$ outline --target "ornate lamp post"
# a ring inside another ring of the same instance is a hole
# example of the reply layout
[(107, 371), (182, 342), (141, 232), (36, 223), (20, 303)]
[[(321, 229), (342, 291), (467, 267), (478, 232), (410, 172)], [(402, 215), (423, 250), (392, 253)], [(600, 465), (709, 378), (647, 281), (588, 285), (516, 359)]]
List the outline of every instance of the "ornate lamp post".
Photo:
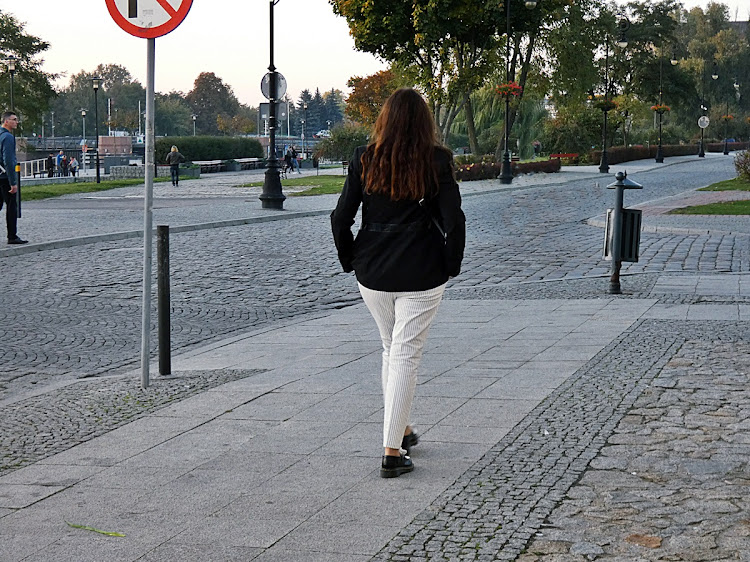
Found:
[(269, 140), (270, 154), (268, 165), (265, 175), (262, 193), (259, 197), (262, 203), (262, 208), (282, 210), (285, 197), (282, 192), (280, 176), (280, 165), (276, 153), (276, 126), (277, 98), (279, 94), (279, 75), (274, 64), (274, 5), (280, 0), (269, 0), (270, 14), (269, 24), (270, 36), (270, 53), (268, 93), (269, 105), (269, 128), (270, 136)]
[[(504, 148), (500, 179), (501, 183), (506, 184), (511, 184), (513, 179), (511, 163), (511, 157), (509, 148), (510, 118), (510, 95), (519, 95), (509, 90), (503, 93), (499, 92), (505, 97), (505, 113), (504, 136)], [(510, 67), (510, 47), (511, 39), (510, 8), (511, 0), (504, 0), (506, 11), (506, 72), (505, 76), (506, 82), (505, 86), (510, 88), (511, 84)], [(534, 9), (538, 3), (537, 1), (525, 1), (524, 4), (527, 9)]]
[[(609, 37), (605, 42), (605, 79), (604, 102), (602, 107), (603, 113), (602, 142), (602, 151), (599, 169), (600, 173), (609, 173), (607, 146), (607, 138), (608, 112), (612, 109), (609, 97), (610, 84), (609, 81)], [(620, 33), (616, 43), (621, 48), (627, 47), (628, 43), (626, 33), (630, 26), (630, 21), (622, 14), (617, 25), (618, 29)]]
[(193, 136), (196, 136), (196, 124), (197, 116), (196, 114), (192, 114), (191, 116), (193, 124)]
[(98, 77), (94, 77), (92, 80), (94, 92), (95, 104), (95, 129), (96, 141), (95, 154), (96, 176), (96, 182), (100, 183), (101, 180), (100, 175), (99, 144), (99, 130), (98, 107), (98, 91), (101, 85), (102, 78)]

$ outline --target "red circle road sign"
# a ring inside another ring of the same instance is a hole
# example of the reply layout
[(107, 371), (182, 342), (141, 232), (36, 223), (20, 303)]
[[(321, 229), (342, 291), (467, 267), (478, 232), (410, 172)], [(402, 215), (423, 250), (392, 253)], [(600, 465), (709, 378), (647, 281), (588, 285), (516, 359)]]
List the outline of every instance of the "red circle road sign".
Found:
[(192, 0), (106, 0), (106, 5), (115, 23), (128, 33), (137, 37), (146, 38), (154, 38), (162, 36), (172, 31), (184, 20), (192, 5)]

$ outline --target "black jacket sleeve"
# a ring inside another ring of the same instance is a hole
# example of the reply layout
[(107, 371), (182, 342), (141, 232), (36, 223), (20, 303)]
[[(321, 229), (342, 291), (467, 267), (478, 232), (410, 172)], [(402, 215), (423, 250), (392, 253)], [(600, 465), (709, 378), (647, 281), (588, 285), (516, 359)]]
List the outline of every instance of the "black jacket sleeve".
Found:
[(446, 235), (446, 246), (445, 250), (446, 272), (451, 278), (459, 275), (464, 252), (466, 235), (465, 226), (465, 216), (461, 208), (461, 198), (458, 186), (454, 177), (451, 154), (438, 159), (439, 163), (439, 180), (438, 207), (442, 224)]
[(354, 242), (354, 237), (351, 229), (362, 200), (361, 163), (360, 159), (365, 147), (359, 147), (355, 151), (348, 167), (348, 175), (336, 207), (330, 216), (332, 232), (338, 255), (339, 260), (345, 272), (353, 272)]

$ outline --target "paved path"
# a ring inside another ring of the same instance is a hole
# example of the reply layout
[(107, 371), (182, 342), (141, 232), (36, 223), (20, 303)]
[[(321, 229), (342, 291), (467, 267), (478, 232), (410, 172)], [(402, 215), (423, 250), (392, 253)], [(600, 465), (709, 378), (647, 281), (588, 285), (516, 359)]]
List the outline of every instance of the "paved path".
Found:
[[(173, 239), (174, 355), (172, 378), (153, 375), (153, 387), (141, 391), (133, 359), (138, 356), (140, 268), (137, 238), (3, 256), (3, 269), (19, 280), (20, 312), (1, 308), (19, 343), (0, 357), (7, 370), (0, 422), (5, 430), (0, 441), (0, 531), (4, 560), (576, 560), (747, 560), (746, 447), (750, 289), (747, 234), (740, 223), (675, 223), (670, 215), (660, 232), (643, 232), (641, 261), (625, 268), (622, 297), (606, 296), (608, 264), (601, 260), (602, 230), (586, 222), (601, 215), (613, 197), (594, 170), (576, 169), (573, 176), (518, 178), (508, 190), (482, 182), (462, 185), (470, 228), (465, 272), (451, 283), (432, 332), (421, 372), (413, 419), (423, 439), (414, 452), (415, 472), (390, 482), (377, 477), (381, 423), (377, 335), (349, 277), (337, 269), (324, 215), (263, 222), (180, 233)], [(631, 177), (647, 188), (626, 196), (626, 205), (639, 206), (733, 175), (727, 160), (710, 156), (703, 161), (668, 159), (667, 166), (627, 165)], [(325, 214), (334, 198), (311, 198), (296, 210)], [(67, 522), (125, 534), (116, 538), (67, 526)], [(46, 224), (64, 223), (68, 210), (50, 208)], [(201, 211), (212, 222), (222, 210), (219, 203)]]

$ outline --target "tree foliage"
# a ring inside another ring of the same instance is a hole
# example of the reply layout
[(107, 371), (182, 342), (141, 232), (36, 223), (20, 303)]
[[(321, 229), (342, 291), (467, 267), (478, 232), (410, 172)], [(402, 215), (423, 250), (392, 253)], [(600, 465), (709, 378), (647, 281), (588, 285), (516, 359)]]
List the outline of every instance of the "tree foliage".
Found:
[(410, 86), (401, 74), (396, 74), (393, 70), (389, 69), (364, 77), (354, 76), (346, 83), (352, 90), (346, 101), (346, 116), (359, 124), (369, 127), (373, 126), (378, 115), (385, 101), (394, 91), (400, 87)]
[[(16, 69), (14, 75), (14, 104), (16, 111), (22, 116), (18, 131), (22, 134), (31, 132), (40, 124), (44, 113), (56, 95), (51, 83), (55, 76), (41, 70), (42, 61), (41, 54), (49, 48), (49, 43), (24, 31), (25, 24), (17, 20), (12, 14), (0, 9), (0, 60), (5, 60), (11, 55), (16, 58)], [(10, 86), (7, 66), (3, 65), (1, 77), (4, 86), (0, 90), (0, 107), (10, 108)]]
[(186, 96), (186, 100), (197, 117), (196, 122), (197, 133), (201, 134), (216, 135), (220, 133), (219, 122), (229, 120), (238, 112), (240, 104), (233, 92), (232, 88), (212, 72), (201, 72), (195, 81), (193, 88)]

